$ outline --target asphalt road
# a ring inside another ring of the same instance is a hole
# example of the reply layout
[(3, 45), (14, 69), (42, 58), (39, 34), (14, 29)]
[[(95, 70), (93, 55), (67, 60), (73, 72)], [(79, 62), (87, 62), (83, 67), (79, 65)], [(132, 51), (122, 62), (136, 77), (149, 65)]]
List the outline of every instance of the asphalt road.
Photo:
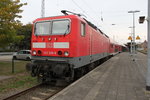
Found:
[(16, 52), (14, 52), (0, 52), (0, 56), (5, 55), (14, 55), (12, 54)]
[(12, 55), (0, 55), (0, 62), (3, 61), (12, 61)]

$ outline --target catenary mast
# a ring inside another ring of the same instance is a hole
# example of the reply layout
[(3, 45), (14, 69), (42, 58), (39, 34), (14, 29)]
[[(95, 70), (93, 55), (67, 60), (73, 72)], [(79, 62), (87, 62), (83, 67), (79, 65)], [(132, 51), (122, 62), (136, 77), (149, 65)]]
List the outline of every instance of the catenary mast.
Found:
[(42, 0), (41, 9), (41, 17), (45, 17), (45, 0)]

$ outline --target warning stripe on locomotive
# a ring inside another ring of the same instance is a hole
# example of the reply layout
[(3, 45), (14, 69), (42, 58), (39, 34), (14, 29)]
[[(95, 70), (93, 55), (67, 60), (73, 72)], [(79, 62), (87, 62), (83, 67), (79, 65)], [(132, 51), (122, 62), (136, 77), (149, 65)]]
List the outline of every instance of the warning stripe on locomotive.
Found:
[(33, 43), (32, 47), (35, 48), (69, 48), (69, 42), (56, 42), (52, 43), (40, 42), (36, 43), (38, 42), (33, 42)]

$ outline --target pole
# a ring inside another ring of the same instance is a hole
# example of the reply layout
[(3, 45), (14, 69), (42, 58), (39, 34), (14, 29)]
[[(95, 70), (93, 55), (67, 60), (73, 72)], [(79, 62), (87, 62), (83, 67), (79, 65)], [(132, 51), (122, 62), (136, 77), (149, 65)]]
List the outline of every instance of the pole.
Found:
[(12, 73), (14, 73), (14, 58), (12, 58)]
[(130, 53), (132, 56), (132, 49), (133, 51), (132, 46), (133, 42), (132, 44), (133, 40), (133, 36), (132, 27), (127, 27), (130, 28), (131, 28), (131, 38), (130, 49)]
[[(133, 13), (133, 56), (135, 53), (135, 13)], [(134, 59), (134, 58), (133, 57), (133, 59)]]
[(135, 61), (135, 13), (140, 12), (139, 10), (134, 10), (136, 11), (128, 11), (128, 13), (132, 13), (133, 15), (133, 45), (132, 43), (133, 47), (133, 61)]
[(130, 49), (131, 53), (132, 56), (132, 39), (131, 42), (131, 46), (130, 44), (131, 48), (130, 46), (131, 51)]
[(45, 0), (42, 0), (41, 9), (41, 17), (45, 17)]
[(146, 83), (146, 90), (150, 91), (150, 0), (148, 0), (148, 20), (147, 18), (148, 24), (148, 65), (147, 70)]

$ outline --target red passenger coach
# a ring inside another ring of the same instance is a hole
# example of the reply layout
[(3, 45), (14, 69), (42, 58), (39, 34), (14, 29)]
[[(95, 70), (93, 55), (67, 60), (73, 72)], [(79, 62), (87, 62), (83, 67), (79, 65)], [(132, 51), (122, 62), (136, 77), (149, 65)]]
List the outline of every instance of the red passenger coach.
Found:
[(120, 45), (116, 42), (114, 40), (110, 39), (110, 47), (109, 51), (111, 56), (113, 56), (121, 52), (122, 52), (122, 45)]
[(110, 50), (110, 41), (108, 36), (106, 35), (99, 29), (94, 25), (85, 19), (80, 17), (81, 16), (77, 14), (69, 15), (68, 16), (67, 11), (61, 11), (66, 15), (62, 16), (59, 16), (43, 18), (36, 19), (34, 22), (33, 29), (31, 44), (32, 56), (32, 63), (27, 65), (27, 69), (31, 71), (31, 75), (33, 76), (37, 76), (40, 80), (45, 81), (50, 81), (53, 79), (61, 78), (62, 79), (72, 80), (75, 76), (76, 75), (83, 74), (83, 68), (88, 69), (96, 62), (103, 58), (107, 57), (114, 52)]

